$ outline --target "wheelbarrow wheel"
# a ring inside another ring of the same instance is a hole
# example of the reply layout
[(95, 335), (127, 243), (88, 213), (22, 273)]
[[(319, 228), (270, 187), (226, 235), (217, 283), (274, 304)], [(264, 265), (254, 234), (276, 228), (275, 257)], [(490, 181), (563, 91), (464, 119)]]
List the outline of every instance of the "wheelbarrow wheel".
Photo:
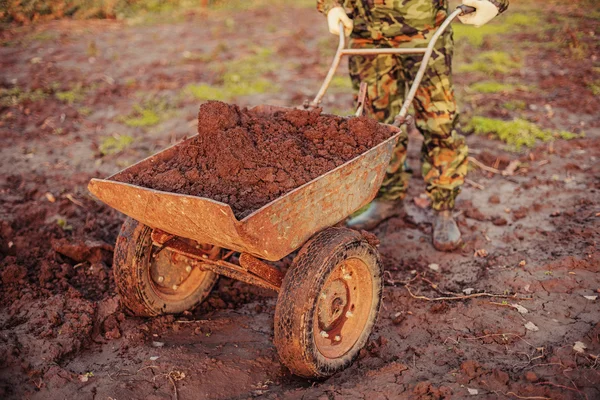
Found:
[(152, 228), (145, 225), (131, 218), (127, 218), (122, 227), (116, 242), (113, 263), (113, 270), (117, 289), (125, 306), (138, 316), (152, 316), (179, 313), (192, 308), (201, 302), (208, 296), (219, 276), (215, 273), (191, 266), (186, 257), (166, 249), (160, 249), (153, 245), (151, 238)]
[(327, 377), (349, 366), (356, 358), (366, 343), (376, 319), (381, 302), (382, 286), (382, 267), (378, 252), (358, 232), (345, 228), (329, 228), (315, 235), (301, 249), (283, 280), (275, 311), (274, 342), (282, 361), (294, 374), (306, 377)]

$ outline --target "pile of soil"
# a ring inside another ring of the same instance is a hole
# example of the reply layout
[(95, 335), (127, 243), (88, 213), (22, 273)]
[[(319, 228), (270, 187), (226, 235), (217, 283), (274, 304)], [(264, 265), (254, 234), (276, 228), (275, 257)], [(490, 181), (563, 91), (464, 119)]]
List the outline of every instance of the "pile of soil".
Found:
[(352, 159), (390, 137), (390, 132), (386, 127), (367, 117), (347, 118), (321, 114), (320, 108), (311, 111), (297, 110), (278, 111), (271, 115), (267, 115), (214, 100), (201, 105), (198, 116), (198, 136), (182, 144), (176, 156), (147, 170), (120, 175), (117, 180), (154, 189), (209, 198), (229, 204), (238, 218), (242, 218), (269, 202)]

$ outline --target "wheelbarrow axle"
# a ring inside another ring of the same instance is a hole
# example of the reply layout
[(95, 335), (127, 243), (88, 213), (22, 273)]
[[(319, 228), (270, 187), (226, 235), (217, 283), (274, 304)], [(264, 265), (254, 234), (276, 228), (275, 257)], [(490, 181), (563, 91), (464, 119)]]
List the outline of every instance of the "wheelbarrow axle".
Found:
[(239, 265), (219, 259), (218, 256), (220, 249), (214, 248), (208, 253), (204, 250), (193, 245), (183, 240), (178, 237), (154, 228), (151, 237), (154, 245), (158, 246), (160, 252), (166, 248), (173, 252), (184, 256), (188, 258), (192, 267), (197, 267), (250, 284), (279, 292), (283, 278), (283, 274), (275, 268), (247, 253), (241, 253), (239, 257)]

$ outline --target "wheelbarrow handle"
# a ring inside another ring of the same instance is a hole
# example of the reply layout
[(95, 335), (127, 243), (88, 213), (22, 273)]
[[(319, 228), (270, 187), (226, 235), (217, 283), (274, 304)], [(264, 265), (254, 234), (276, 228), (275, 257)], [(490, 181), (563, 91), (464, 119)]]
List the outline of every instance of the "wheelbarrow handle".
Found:
[(343, 23), (340, 21), (339, 30), (339, 42), (338, 47), (330, 68), (319, 91), (312, 102), (306, 104), (307, 107), (318, 107), (322, 100), (340, 63), (342, 55), (362, 55), (399, 54), (423, 54), (423, 58), (419, 69), (414, 79), (408, 94), (396, 119), (394, 124), (399, 125), (403, 123), (411, 103), (421, 82), (437, 41), (454, 19), (461, 15), (469, 14), (477, 10), (472, 7), (461, 5), (447, 17), (433, 35), (426, 48), (381, 48), (359, 49), (346, 48), (346, 41)]

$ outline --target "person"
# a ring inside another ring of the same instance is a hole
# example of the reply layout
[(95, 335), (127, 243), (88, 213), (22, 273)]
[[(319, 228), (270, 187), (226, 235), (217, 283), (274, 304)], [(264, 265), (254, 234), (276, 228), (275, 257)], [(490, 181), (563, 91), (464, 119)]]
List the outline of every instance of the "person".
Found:
[[(451, 214), (466, 175), (468, 150), (464, 137), (457, 132), (458, 116), (451, 75), (453, 48), (452, 32), (450, 27), (440, 38), (436, 44), (425, 75), (419, 87), (413, 102), (416, 126), (424, 138), (421, 154), (422, 173), (434, 213), (433, 230), (433, 244), (438, 250), (449, 251), (456, 249), (461, 243), (461, 233)], [(326, 15), (330, 32), (339, 36), (339, 22), (343, 23), (345, 33), (350, 36), (349, 46), (355, 48), (425, 47), (436, 30), (448, 15), (448, 0), (317, 0), (317, 9)], [(351, 56), (349, 60), (349, 71), (353, 86), (357, 90), (361, 82), (367, 82), (369, 103), (366, 109), (367, 115), (383, 123), (392, 123), (400, 110), (406, 88), (410, 85), (420, 65), (422, 55), (404, 55)], [(350, 219), (346, 225), (356, 229), (372, 229), (388, 218), (400, 214), (409, 176), (405, 171), (408, 135), (404, 134), (399, 138), (382, 184), (376, 198), (363, 213)], [(485, 24), (508, 7), (508, 0), (464, 0), (462, 4), (476, 8), (475, 12), (459, 17), (462, 23), (480, 26)]]

